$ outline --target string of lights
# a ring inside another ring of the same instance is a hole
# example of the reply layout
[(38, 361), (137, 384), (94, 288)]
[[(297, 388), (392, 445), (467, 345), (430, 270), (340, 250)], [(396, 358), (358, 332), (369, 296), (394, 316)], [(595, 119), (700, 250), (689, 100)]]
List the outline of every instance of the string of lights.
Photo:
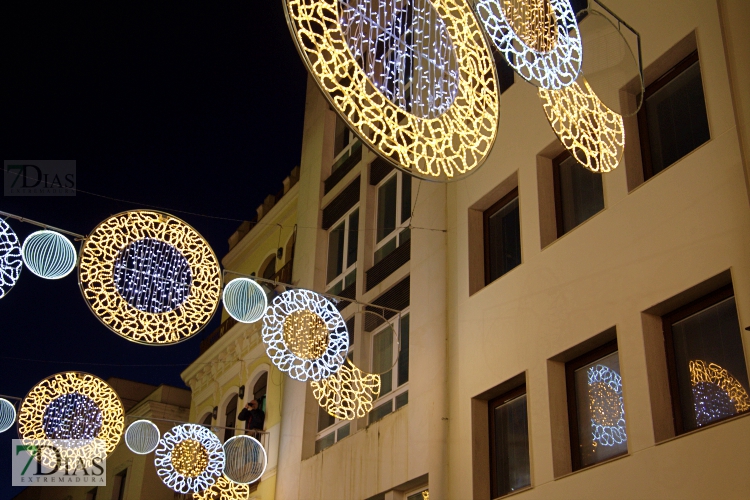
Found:
[(610, 368), (603, 365), (598, 364), (588, 369), (588, 389), (591, 417), (592, 437), (595, 445), (612, 446), (627, 441), (624, 404), (622, 393), (622, 380), (620, 375)]

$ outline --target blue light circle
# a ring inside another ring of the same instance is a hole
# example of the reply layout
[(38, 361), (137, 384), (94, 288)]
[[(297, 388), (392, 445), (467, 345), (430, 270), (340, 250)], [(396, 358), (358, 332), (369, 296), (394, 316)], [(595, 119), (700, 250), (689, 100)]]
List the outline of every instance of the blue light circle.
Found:
[(59, 279), (68, 275), (75, 267), (77, 260), (76, 251), (71, 241), (61, 234), (54, 231), (42, 230), (30, 234), (24, 241), (21, 252), (24, 263), (29, 270), (36, 275), (46, 279)]
[(258, 321), (264, 316), (267, 305), (267, 297), (265, 292), (261, 286), (255, 281), (247, 278), (237, 278), (228, 283), (225, 287), (223, 293), (223, 303), (229, 315), (238, 321), (244, 323), (252, 323)]

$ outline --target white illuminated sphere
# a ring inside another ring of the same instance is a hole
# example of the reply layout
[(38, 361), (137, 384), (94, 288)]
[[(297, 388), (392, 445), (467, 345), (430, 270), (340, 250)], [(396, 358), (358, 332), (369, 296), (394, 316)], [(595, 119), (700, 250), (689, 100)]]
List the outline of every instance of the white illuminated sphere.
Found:
[(15, 406), (7, 400), (3, 398), (0, 398), (0, 433), (7, 431), (14, 423), (16, 418), (16, 413)]
[(75, 267), (77, 259), (77, 253), (71, 241), (63, 235), (54, 231), (42, 230), (30, 234), (23, 243), (22, 252), (23, 261), (28, 269), (37, 276), (47, 279), (59, 279), (68, 275)]
[(159, 443), (160, 437), (160, 432), (157, 426), (149, 420), (137, 420), (129, 425), (125, 433), (125, 442), (128, 448), (136, 454), (145, 455), (155, 450)]
[(223, 293), (223, 300), (225, 308), (230, 316), (240, 322), (245, 323), (252, 323), (261, 319), (265, 313), (267, 306), (267, 297), (265, 292), (261, 286), (255, 281), (247, 278), (237, 278), (228, 283), (225, 287)]
[(257, 481), (262, 477), (267, 465), (267, 454), (260, 442), (251, 436), (239, 435), (231, 438), (224, 443), (225, 461), (224, 475), (233, 482), (240, 484), (248, 484)]
[(23, 267), (20, 243), (18, 237), (12, 229), (4, 220), (0, 219), (0, 298), (4, 297), (16, 283)]

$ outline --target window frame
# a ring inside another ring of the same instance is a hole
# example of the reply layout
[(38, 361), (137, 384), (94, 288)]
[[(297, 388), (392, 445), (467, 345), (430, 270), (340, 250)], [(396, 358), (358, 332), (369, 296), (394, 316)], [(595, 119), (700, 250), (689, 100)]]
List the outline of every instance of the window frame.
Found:
[[(491, 498), (501, 498), (528, 489), (532, 487), (531, 483), (527, 486), (495, 497), (493, 492), (496, 490), (497, 483), (496, 466), (497, 459), (495, 445), (496, 441), (495, 430), (495, 419), (494, 410), (498, 407), (522, 396), (527, 396), (527, 386), (525, 382), (520, 385), (507, 391), (499, 396), (489, 400), (487, 405), (488, 407), (489, 439), (490, 491)], [(530, 448), (530, 428), (528, 428), (528, 396), (526, 402), (527, 434), (527, 439)], [(531, 451), (529, 448), (529, 457), (531, 460)]]
[[(606, 209), (606, 201), (604, 198), (604, 187), (602, 178), (602, 196), (603, 206), (599, 211), (574, 226), (567, 231), (565, 229), (563, 207), (562, 185), (561, 176), (561, 164), (569, 158), (573, 158), (576, 162), (580, 164), (576, 158), (567, 150), (556, 156), (552, 161), (552, 167), (554, 195), (555, 211), (557, 234), (557, 238), (559, 238), (580, 226), (601, 212)], [(591, 175), (597, 175), (601, 176), (602, 174), (591, 172)], [(582, 165), (580, 168), (585, 169)]]
[[(718, 423), (750, 414), (747, 412), (728, 416), (714, 420), (708, 424), (695, 429), (685, 430), (679, 391), (678, 377), (672, 325), (689, 317), (701, 312), (734, 296), (736, 305), (736, 297), (732, 284), (728, 284), (666, 314), (661, 317), (664, 337), (670, 395), (674, 428), (674, 435), (676, 436), (710, 427)], [(747, 370), (748, 361), (745, 351), (743, 356)], [(742, 334), (740, 329), (740, 339)]]
[[(411, 239), (410, 231), (407, 239), (401, 239), (405, 229), (409, 228), (411, 223), (411, 210), (409, 211), (410, 215), (406, 220), (401, 221), (403, 205), (403, 190), (406, 173), (395, 169), (383, 178), (375, 187), (375, 225), (376, 231), (373, 252), (373, 264), (379, 263), (409, 239)], [(395, 209), (396, 221), (394, 230), (383, 237), (381, 241), (377, 242), (378, 216), (378, 212), (380, 208), (378, 201), (380, 189), (395, 176), (397, 178), (396, 183), (396, 202)], [(376, 260), (376, 256), (378, 251), (396, 238), (396, 247), (388, 254)], [(411, 183), (411, 176), (407, 179)]]
[[(409, 317), (409, 334), (411, 340), (411, 327), (410, 308), (408, 307), (401, 311), (399, 319), (395, 323), (396, 334), (394, 337), (399, 340), (392, 345), (393, 365), (391, 379), (391, 388), (388, 393), (383, 393), (381, 385), (381, 391), (377, 399), (373, 403), (373, 410), (367, 414), (368, 425), (375, 423), (370, 420), (371, 413), (377, 408), (389, 403), (391, 406), (391, 410), (386, 416), (397, 411), (402, 407), (407, 405), (408, 401), (398, 408), (395, 407), (396, 399), (405, 393), (408, 393), (409, 379), (399, 383), (399, 372), (398, 357), (401, 344), (401, 322), (405, 317)], [(385, 330), (388, 323), (383, 323), (369, 333), (369, 365), (371, 373), (374, 373), (374, 342), (376, 335)], [(382, 417), (376, 421), (382, 420)]]
[[(339, 280), (345, 280), (348, 275), (355, 271), (355, 276), (354, 283), (356, 283), (356, 273), (358, 256), (355, 256), (355, 261), (351, 264), (347, 262), (349, 240), (351, 236), (350, 223), (350, 217), (355, 211), (359, 210), (360, 205), (357, 203), (338, 219), (330, 228), (326, 233), (327, 250), (326, 253), (326, 293), (330, 293)], [(343, 222), (344, 224), (343, 260), (342, 267), (342, 271), (336, 277), (329, 281), (327, 280), (328, 268), (328, 264), (330, 253), (330, 234)], [(348, 287), (343, 283), (341, 289), (336, 295)], [(357, 240), (357, 253), (359, 252), (360, 242)], [(356, 236), (359, 241), (359, 235), (360, 231), (358, 230)], [(358, 219), (362, 215), (358, 214)]]
[[(518, 186), (517, 186), (488, 208), (482, 212), (483, 222), (484, 270), (484, 286), (487, 286), (503, 276), (516, 267), (520, 266), (523, 263), (522, 248), (521, 244), (521, 260), (519, 264), (513, 268), (504, 270), (503, 273), (493, 280), (490, 274), (491, 270), (490, 261), (490, 238), (489, 221), (490, 217), (494, 215), (516, 199), (518, 199), (519, 209), (519, 227), (520, 225), (520, 199)], [(519, 243), (521, 238), (519, 232)]]
[[(334, 130), (333, 159), (331, 163), (331, 173), (335, 172), (345, 161), (352, 153), (356, 143), (360, 148), (362, 143), (346, 122), (336, 113), (336, 124), (334, 124)], [(339, 120), (342, 121), (347, 132), (348, 138), (347, 144), (336, 154), (335, 131), (336, 133), (335, 127)]]

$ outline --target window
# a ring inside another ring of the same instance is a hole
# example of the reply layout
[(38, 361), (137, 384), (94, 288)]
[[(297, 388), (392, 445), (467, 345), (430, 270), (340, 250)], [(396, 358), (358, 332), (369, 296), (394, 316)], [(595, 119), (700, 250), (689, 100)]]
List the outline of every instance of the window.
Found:
[(272, 279), (276, 272), (276, 258), (274, 254), (270, 259), (262, 271), (261, 276), (266, 279)]
[(86, 495), (85, 499), (88, 500), (96, 500), (97, 494), (97, 488), (93, 488), (86, 493)]
[(238, 397), (239, 396), (235, 394), (230, 400), (226, 407), (225, 414), (225, 420), (224, 441), (228, 440), (235, 435), (235, 428), (237, 412)]
[(645, 89), (644, 103), (638, 115), (638, 119), (644, 172), (644, 179), (648, 179), (665, 169), (710, 139), (709, 129), (697, 50)]
[(616, 341), (612, 341), (565, 364), (572, 463), (573, 471), (628, 453), (625, 414), (618, 354)]
[(750, 401), (747, 369), (733, 290), (730, 285), (662, 317), (675, 427), (675, 434), (680, 434), (750, 411)]
[(555, 193), (555, 202), (557, 225), (557, 237), (561, 236), (585, 221), (600, 211), (604, 209), (604, 200), (601, 174), (595, 173), (581, 166), (575, 158), (567, 151), (553, 160), (553, 174)]
[(372, 372), (381, 374), (381, 388), (380, 395), (369, 415), (369, 423), (374, 423), (408, 403), (408, 395), (407, 384), (409, 377), (409, 312), (404, 312), (395, 326), (396, 332), (388, 325), (394, 323), (385, 323), (372, 334)]
[(266, 405), (266, 398), (267, 388), (268, 372), (264, 372), (259, 378), (254, 385), (253, 390), (253, 399), (259, 402), (258, 408), (264, 412), (267, 412)]
[(112, 492), (112, 500), (123, 500), (125, 497), (126, 485), (127, 473), (127, 469), (126, 469), (114, 476), (114, 482)]
[(211, 426), (212, 422), (212, 417), (211, 413), (210, 413), (206, 415), (201, 423), (201, 425), (203, 425), (209, 427)]
[(426, 488), (422, 488), (417, 491), (405, 493), (406, 500), (429, 500), (429, 490)]
[(317, 428), (318, 432), (316, 437), (315, 446), (315, 454), (319, 453), (345, 437), (349, 436), (352, 422), (344, 420), (338, 420), (326, 412), (325, 408), (318, 406), (318, 423)]
[(496, 498), (526, 487), (530, 486), (530, 467), (526, 390), (525, 384), (489, 401), (490, 470), (491, 498)]
[(358, 232), (359, 211), (356, 206), (340, 219), (329, 232), (329, 236), (327, 276), (327, 292), (336, 295), (343, 290), (353, 285), (356, 280), (356, 267), (359, 230)]
[(398, 247), (410, 239), (410, 231), (409, 224), (411, 216), (411, 177), (401, 172), (396, 172), (381, 182), (378, 187), (376, 234), (376, 241), (374, 263), (378, 263)]
[(351, 157), (358, 154), (361, 159), (361, 142), (356, 138), (354, 134), (347, 126), (344, 120), (336, 114), (336, 125), (334, 141), (334, 163), (331, 170), (333, 173)]
[(520, 221), (519, 214), (519, 204), (518, 189), (516, 188), (484, 212), (485, 275), (485, 284), (489, 284), (521, 263)]

